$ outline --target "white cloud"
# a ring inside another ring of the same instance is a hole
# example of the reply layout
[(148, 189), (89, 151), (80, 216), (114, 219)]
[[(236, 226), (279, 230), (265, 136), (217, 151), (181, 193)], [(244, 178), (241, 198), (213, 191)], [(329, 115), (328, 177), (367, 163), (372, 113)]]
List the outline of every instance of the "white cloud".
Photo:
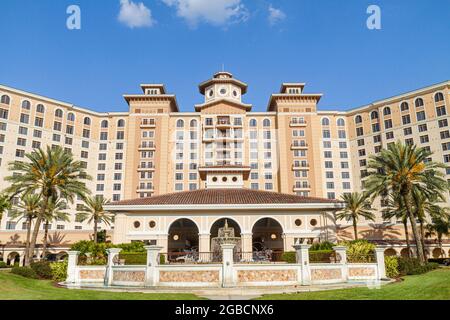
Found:
[(130, 28), (149, 27), (153, 26), (156, 21), (152, 17), (151, 10), (145, 6), (142, 2), (136, 3), (130, 0), (120, 0), (120, 4), (121, 6), (119, 15), (118, 20)]
[(286, 18), (286, 14), (280, 9), (277, 9), (271, 6), (270, 4), (269, 11), (269, 17), (268, 17), (270, 25), (274, 25), (283, 20)]
[(161, 0), (168, 6), (176, 8), (177, 14), (179, 17), (184, 18), (191, 27), (196, 27), (201, 22), (205, 22), (213, 25), (220, 26), (228, 24), (241, 22), (247, 20), (249, 15), (245, 6), (243, 5), (241, 0)]

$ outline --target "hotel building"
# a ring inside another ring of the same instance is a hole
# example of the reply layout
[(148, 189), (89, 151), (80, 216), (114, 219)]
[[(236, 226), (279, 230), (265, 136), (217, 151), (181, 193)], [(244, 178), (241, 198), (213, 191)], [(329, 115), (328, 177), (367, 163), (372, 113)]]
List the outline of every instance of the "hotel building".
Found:
[[(141, 84), (141, 93), (124, 95), (130, 111), (117, 113), (99, 113), (67, 103), (0, 85), (0, 181), (2, 189), (8, 187), (3, 178), (9, 175), (7, 164), (16, 160), (25, 161), (25, 155), (35, 148), (60, 145), (81, 162), (92, 179), (85, 182), (94, 195), (102, 196), (115, 202), (152, 198), (175, 193), (186, 193), (210, 189), (241, 189), (332, 200), (338, 199), (343, 193), (362, 190), (367, 172), (368, 157), (398, 140), (430, 149), (433, 153), (432, 160), (446, 163), (450, 163), (449, 93), (450, 81), (444, 82), (393, 97), (377, 101), (349, 111), (321, 111), (316, 108), (323, 94), (306, 92), (304, 83), (283, 83), (279, 91), (270, 96), (266, 112), (252, 112), (252, 105), (244, 101), (249, 86), (227, 72), (220, 72), (198, 86), (204, 102), (194, 105), (194, 112), (180, 112), (176, 96), (167, 92), (163, 84)], [(90, 237), (92, 226), (76, 220), (75, 214), (82, 201), (78, 198), (68, 211), (71, 215), (71, 222), (55, 221), (50, 226), (51, 234), (63, 244)], [(403, 226), (395, 221), (385, 222), (378, 209), (377, 221), (361, 221), (360, 235), (373, 240), (404, 239)], [(24, 221), (12, 219), (6, 212), (0, 224), (0, 242), (7, 243), (23, 241), (26, 225)], [(331, 214), (331, 220), (311, 219), (323, 229), (332, 222), (337, 238), (351, 238), (352, 232), (347, 221), (334, 221)], [(115, 238), (125, 241), (140, 239), (116, 234)], [(379, 210), (384, 206), (383, 198), (374, 203)], [(307, 226), (312, 221), (299, 223)], [(102, 224), (101, 229), (110, 229)]]

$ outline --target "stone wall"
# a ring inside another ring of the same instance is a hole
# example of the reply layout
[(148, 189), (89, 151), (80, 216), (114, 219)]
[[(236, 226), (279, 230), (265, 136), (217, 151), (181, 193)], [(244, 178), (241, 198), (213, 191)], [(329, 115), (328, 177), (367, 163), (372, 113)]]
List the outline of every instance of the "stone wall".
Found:
[(297, 281), (297, 272), (294, 270), (239, 270), (237, 273), (238, 283), (255, 282), (286, 282)]
[(219, 282), (219, 271), (160, 271), (159, 282), (194, 282), (198, 283), (202, 282), (207, 283), (215, 282)]

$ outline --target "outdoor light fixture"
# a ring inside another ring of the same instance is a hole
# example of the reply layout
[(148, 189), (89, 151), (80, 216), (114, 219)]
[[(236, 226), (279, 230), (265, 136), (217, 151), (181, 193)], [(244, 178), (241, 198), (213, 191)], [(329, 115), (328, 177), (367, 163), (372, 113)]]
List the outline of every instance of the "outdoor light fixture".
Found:
[(276, 234), (272, 234), (271, 237), (272, 240), (276, 240), (277, 239), (277, 235)]
[(173, 238), (174, 241), (178, 241), (179, 240), (179, 236), (178, 235), (174, 235)]

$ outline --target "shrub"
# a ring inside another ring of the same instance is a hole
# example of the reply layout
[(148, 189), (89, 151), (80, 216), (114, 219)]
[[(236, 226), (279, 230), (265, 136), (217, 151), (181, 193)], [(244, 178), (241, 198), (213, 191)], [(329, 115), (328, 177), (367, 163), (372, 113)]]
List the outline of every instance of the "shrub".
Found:
[(398, 258), (395, 256), (386, 256), (385, 259), (385, 264), (386, 276), (390, 278), (397, 278), (399, 275), (399, 269)]
[(145, 252), (144, 243), (142, 242), (131, 242), (133, 243), (129, 243), (116, 245), (114, 247), (123, 249), (122, 250), (122, 252), (130, 253)]
[(348, 262), (353, 263), (361, 263), (374, 262), (375, 260), (374, 254), (375, 248), (375, 244), (371, 243), (366, 240), (356, 240), (352, 241), (343, 241), (338, 244), (347, 247), (347, 258)]
[(335, 244), (334, 244), (328, 241), (324, 241), (322, 242), (312, 244), (311, 248), (309, 249), (312, 251), (332, 250)]
[(281, 257), (282, 261), (289, 263), (296, 263), (296, 252), (292, 252), (293, 251), (289, 252), (284, 252)]
[(52, 279), (52, 271), (48, 262), (44, 261), (40, 261), (38, 262), (34, 262), (30, 264), (31, 269), (33, 269), (39, 278), (44, 279)]
[(55, 281), (62, 282), (60, 281), (65, 281), (67, 277), (67, 268), (68, 264), (67, 260), (62, 261), (64, 262), (54, 262), (50, 264), (50, 266), (52, 274), (52, 279)]
[(128, 265), (145, 265), (147, 260), (147, 254), (145, 253), (120, 253), (119, 256), (119, 258), (125, 260), (125, 264)]
[(309, 256), (310, 262), (315, 263), (327, 263), (334, 262), (334, 250), (310, 250), (309, 252)]
[(439, 264), (434, 262), (430, 262), (425, 264), (426, 265), (421, 265), (419, 259), (415, 258), (411, 258), (402, 257), (398, 258), (399, 269), (399, 273), (402, 275), (416, 275), (425, 273), (435, 269), (439, 267)]
[(8, 268), (7, 267), (7, 266), (6, 262), (0, 261), (0, 269)]
[(34, 270), (29, 267), (13, 267), (12, 271), (10, 271), (14, 274), (19, 275), (23, 277), (34, 279), (38, 279), (38, 276)]
[(428, 262), (432, 263), (445, 264), (445, 261), (449, 259), (447, 258), (435, 258), (431, 259), (428, 259)]

